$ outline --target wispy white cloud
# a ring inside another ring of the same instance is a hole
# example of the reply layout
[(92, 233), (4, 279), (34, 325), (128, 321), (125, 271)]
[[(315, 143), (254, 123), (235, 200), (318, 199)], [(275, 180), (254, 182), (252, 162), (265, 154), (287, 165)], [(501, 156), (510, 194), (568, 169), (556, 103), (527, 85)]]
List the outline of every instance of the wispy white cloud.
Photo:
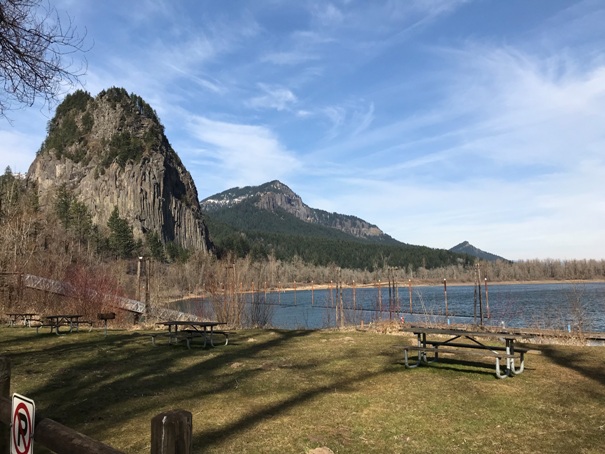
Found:
[(269, 53), (261, 57), (261, 62), (271, 63), (276, 65), (295, 66), (319, 59), (319, 56), (310, 53), (305, 51), (301, 51), (289, 50), (291, 51), (273, 52)]
[(319, 22), (323, 26), (332, 26), (336, 24), (340, 24), (344, 19), (344, 14), (337, 6), (332, 3), (328, 2), (321, 2), (312, 5), (311, 9), (312, 13), (314, 19)]
[[(587, 66), (585, 60), (581, 71), (577, 61), (566, 56), (551, 56), (538, 58), (515, 51), (504, 49), (478, 51), (476, 46), (461, 55), (460, 63), (466, 70), (457, 73), (448, 107), (462, 106), (470, 122), (465, 125), (466, 142), (460, 144), (470, 153), (485, 153), (496, 163), (527, 165), (534, 164), (547, 164), (551, 166), (572, 167), (586, 156), (591, 156), (605, 145), (605, 135), (601, 126), (605, 121), (605, 65)], [(477, 74), (482, 75), (478, 81)]]
[(273, 86), (261, 83), (257, 84), (264, 94), (259, 96), (254, 97), (247, 102), (248, 106), (257, 109), (274, 109), (278, 111), (281, 111), (289, 109), (291, 105), (296, 103), (297, 99), (293, 92), (288, 88), (280, 86)]
[[(328, 121), (330, 126), (325, 135), (325, 140), (332, 141), (336, 139), (345, 142), (354, 141), (356, 137), (366, 130), (373, 123), (375, 107), (374, 104), (360, 100), (355, 102), (351, 101), (340, 105), (331, 105), (323, 107), (315, 112), (314, 115), (320, 117), (325, 117)], [(325, 155), (325, 149), (321, 149), (315, 152)]]
[[(433, 101), (414, 111), (407, 117), (395, 117), (395, 121), (373, 125), (347, 140), (339, 140), (319, 150), (316, 155), (335, 162), (348, 155), (347, 167), (322, 166), (321, 171), (331, 170), (329, 184), (348, 187), (345, 194), (323, 188), (325, 193), (336, 194), (328, 199), (316, 198), (318, 204), (328, 210), (340, 210), (370, 219), (390, 234), (407, 242), (448, 248), (460, 241), (472, 239), (479, 247), (498, 252), (512, 259), (532, 258), (536, 255), (567, 258), (578, 257), (599, 257), (605, 254), (605, 246), (599, 246), (600, 223), (605, 222), (605, 202), (600, 200), (602, 177), (605, 173), (605, 133), (602, 126), (605, 122), (605, 67), (599, 58), (580, 60), (569, 53), (536, 55), (517, 48), (470, 44), (465, 48), (439, 53), (447, 68), (431, 93)], [(333, 110), (334, 124), (343, 125), (343, 111)]]
[(191, 133), (198, 141), (195, 160), (203, 160), (205, 168), (209, 175), (215, 171), (224, 179), (223, 184), (227, 185), (242, 186), (253, 184), (260, 184), (273, 179), (280, 179), (284, 178), (300, 169), (301, 164), (298, 158), (281, 144), (276, 136), (268, 129), (262, 126), (215, 121), (205, 117), (195, 117), (190, 120), (189, 127)]
[[(221, 2), (145, 0), (133, 6), (116, 0), (96, 3), (59, 0), (58, 8), (68, 10), (75, 20), (84, 22), (95, 45), (88, 54), (89, 68), (84, 87), (94, 95), (106, 87), (121, 86), (144, 97), (160, 115), (170, 140), (192, 174), (202, 197), (233, 187), (261, 183), (278, 178), (290, 183), (311, 206), (361, 216), (402, 241), (446, 248), (464, 240), (509, 258), (556, 257), (605, 257), (605, 243), (597, 238), (605, 221), (605, 208), (600, 196), (605, 168), (605, 67), (603, 26), (605, 7), (598, 1), (547, 2), (540, 6), (522, 2), (508, 4), (512, 14), (523, 15), (523, 20), (509, 22), (482, 1), (450, 0), (257, 2), (242, 0), (228, 6)], [(22, 169), (28, 167), (43, 139), (46, 120), (31, 120), (28, 113), (16, 112), (15, 127), (0, 128), (0, 163)]]
[(352, 122), (354, 126), (351, 135), (354, 137), (358, 135), (367, 129), (371, 124), (374, 119), (374, 115), (375, 107), (373, 103), (370, 104), (365, 112), (354, 112)]

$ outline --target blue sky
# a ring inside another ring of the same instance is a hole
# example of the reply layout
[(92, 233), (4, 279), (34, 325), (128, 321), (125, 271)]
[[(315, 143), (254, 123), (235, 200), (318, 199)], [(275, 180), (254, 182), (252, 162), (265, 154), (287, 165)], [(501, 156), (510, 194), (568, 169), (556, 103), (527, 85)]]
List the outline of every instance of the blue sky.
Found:
[[(66, 12), (80, 29), (87, 28), (88, 68), (82, 87), (93, 95), (115, 85), (142, 96), (157, 111), (171, 143), (194, 178), (201, 199), (235, 186), (258, 185), (277, 178), (292, 188), (311, 207), (353, 215), (369, 221), (402, 242), (448, 249), (465, 240), (482, 249), (512, 259), (605, 259), (605, 2), (598, 0), (574, 1), (542, 0), (336, 0), (130, 1), (52, 0), (58, 11)], [(26, 172), (45, 136), (46, 124), (53, 112), (36, 106), (8, 113), (12, 122), (0, 121), (0, 164)]]

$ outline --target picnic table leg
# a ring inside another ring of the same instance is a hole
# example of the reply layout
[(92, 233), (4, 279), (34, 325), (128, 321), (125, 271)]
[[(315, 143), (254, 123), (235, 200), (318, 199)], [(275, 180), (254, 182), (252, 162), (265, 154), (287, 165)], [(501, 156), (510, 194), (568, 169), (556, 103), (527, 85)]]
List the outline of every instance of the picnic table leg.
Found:
[(524, 370), (524, 352), (522, 351), (518, 354), (520, 354), (520, 365), (519, 369), (515, 368), (514, 358), (513, 357), (510, 361), (510, 370), (513, 375), (517, 375), (521, 374)]
[[(501, 372), (500, 362), (500, 358), (496, 356), (496, 374), (497, 378), (502, 379), (504, 379), (510, 376), (511, 370), (508, 366), (503, 375)], [(507, 361), (508, 363), (508, 358)]]
[[(418, 333), (417, 336), (417, 345), (420, 349), (421, 348), (426, 346), (426, 337), (424, 336), (420, 333)], [(418, 361), (417, 366), (421, 361), (427, 363), (428, 363), (426, 356), (426, 352), (422, 351), (423, 350), (418, 350)], [(407, 356), (407, 350), (404, 355)], [(424, 338), (424, 343), (423, 341)]]
[[(436, 349), (435, 348), (434, 359), (429, 361), (426, 351), (419, 351), (419, 360), (420, 360), (426, 364), (429, 364), (438, 360), (438, 354)], [(426, 348), (427, 343), (426, 340), (426, 333), (419, 333), (418, 336), (418, 346), (424, 348)]]
[[(506, 353), (509, 355), (513, 354), (514, 348), (514, 341), (510, 339), (506, 339)], [(509, 357), (507, 357), (507, 369), (511, 371), (511, 365), (512, 359)]]
[[(521, 374), (524, 370), (524, 353), (522, 350), (520, 353), (520, 367), (517, 369), (515, 366), (515, 360), (514, 356), (507, 357), (507, 368), (512, 375), (516, 375)], [(506, 353), (509, 355), (514, 355), (515, 351), (514, 350), (514, 339), (506, 339)]]
[[(212, 329), (210, 332), (210, 343), (212, 347), (216, 347), (213, 338), (214, 333)], [(225, 339), (224, 344), (221, 345), (228, 345), (228, 339), (229, 341), (228, 334), (224, 333)]]
[(421, 362), (421, 353), (422, 352), (418, 351), (418, 358), (415, 364), (410, 364), (409, 359), (408, 349), (404, 347), (404, 362), (406, 367), (409, 368), (414, 368), (419, 366)]

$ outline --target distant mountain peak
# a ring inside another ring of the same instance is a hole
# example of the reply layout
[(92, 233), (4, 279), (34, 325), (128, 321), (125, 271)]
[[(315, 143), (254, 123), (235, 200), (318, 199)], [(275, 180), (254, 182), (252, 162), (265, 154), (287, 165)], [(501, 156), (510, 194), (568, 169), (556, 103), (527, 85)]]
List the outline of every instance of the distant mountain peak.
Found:
[(499, 260), (508, 261), (508, 260), (500, 256), (487, 252), (481, 250), (477, 248), (471, 244), (467, 241), (464, 241), (459, 244), (455, 246), (450, 249), (451, 252), (466, 254), (470, 256), (476, 257), (482, 260), (491, 261), (497, 261)]
[(312, 208), (305, 204), (299, 196), (286, 185), (278, 180), (274, 180), (258, 186), (247, 186), (243, 188), (236, 187), (211, 196), (201, 201), (201, 206), (203, 211), (210, 213), (223, 209), (228, 209), (244, 203), (251, 203), (258, 209), (277, 214), (281, 210), (305, 222), (335, 229), (359, 238), (383, 239), (389, 241), (395, 241), (376, 226), (354, 216), (328, 212)]

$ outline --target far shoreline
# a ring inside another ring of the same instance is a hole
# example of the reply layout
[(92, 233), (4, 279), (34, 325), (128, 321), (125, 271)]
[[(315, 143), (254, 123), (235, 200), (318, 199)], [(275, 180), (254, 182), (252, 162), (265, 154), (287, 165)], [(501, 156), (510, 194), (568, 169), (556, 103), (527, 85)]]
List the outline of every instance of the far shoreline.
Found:
[[(320, 291), (333, 289), (336, 290), (336, 284), (316, 284), (302, 283), (300, 284), (290, 284), (285, 287), (271, 287), (245, 290), (235, 293), (242, 294), (246, 294), (262, 292), (271, 293), (281, 293), (303, 291)], [(572, 279), (568, 280), (538, 280), (518, 281), (482, 281), (481, 286), (484, 287), (487, 282), (487, 286), (494, 285), (536, 285), (559, 284), (581, 285), (586, 284), (605, 284), (605, 280), (599, 279), (591, 279), (583, 280)], [(445, 285), (453, 287), (470, 286), (476, 284), (472, 282), (448, 281), (446, 280), (438, 281), (429, 280), (416, 281), (412, 280), (410, 281), (396, 281), (394, 287), (401, 288), (416, 287), (430, 287), (443, 286), (445, 281)], [(375, 283), (359, 284), (344, 283), (341, 285), (342, 289), (347, 289), (388, 288), (390, 283), (380, 281)], [(210, 294), (195, 295), (191, 294), (171, 301), (171, 303), (198, 299), (210, 297)], [(222, 294), (221, 290), (215, 294)]]

